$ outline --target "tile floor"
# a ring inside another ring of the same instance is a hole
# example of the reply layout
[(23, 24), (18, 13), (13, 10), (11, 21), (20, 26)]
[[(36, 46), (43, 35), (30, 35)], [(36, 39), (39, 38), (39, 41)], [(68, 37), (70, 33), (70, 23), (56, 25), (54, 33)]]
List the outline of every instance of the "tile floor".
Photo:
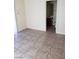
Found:
[(46, 32), (35, 30), (27, 29), (23, 31), (18, 33), (19, 34), (15, 35), (14, 44), (14, 59), (65, 59), (65, 36), (63, 35), (56, 34), (52, 32), (48, 31)]

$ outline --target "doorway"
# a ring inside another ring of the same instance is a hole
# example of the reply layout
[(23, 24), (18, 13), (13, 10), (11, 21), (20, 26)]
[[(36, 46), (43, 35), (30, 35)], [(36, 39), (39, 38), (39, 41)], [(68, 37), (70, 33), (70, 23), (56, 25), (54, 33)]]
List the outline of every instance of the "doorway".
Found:
[(46, 4), (46, 31), (54, 32), (55, 34), (56, 28), (56, 1), (47, 1)]

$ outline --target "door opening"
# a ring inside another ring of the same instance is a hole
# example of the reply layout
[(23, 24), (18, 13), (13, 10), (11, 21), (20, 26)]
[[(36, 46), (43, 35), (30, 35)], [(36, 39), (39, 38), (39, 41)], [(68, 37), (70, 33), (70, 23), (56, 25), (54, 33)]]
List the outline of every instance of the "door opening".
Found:
[(46, 4), (46, 31), (50, 31), (55, 33), (56, 27), (55, 23), (56, 25), (56, 1), (47, 1)]

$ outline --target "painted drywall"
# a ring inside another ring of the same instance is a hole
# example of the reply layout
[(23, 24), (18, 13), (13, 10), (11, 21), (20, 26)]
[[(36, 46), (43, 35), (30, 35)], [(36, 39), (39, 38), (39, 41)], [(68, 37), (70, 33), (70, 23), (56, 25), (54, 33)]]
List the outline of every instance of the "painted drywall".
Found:
[(65, 0), (57, 0), (57, 12), (56, 25), (56, 33), (63, 34), (65, 34)]
[(39, 30), (46, 31), (46, 1), (44, 0), (25, 0), (26, 12), (26, 22), (27, 28), (29, 28)]
[[(26, 10), (25, 8), (26, 12), (26, 22), (27, 28), (35, 29), (39, 30), (46, 31), (46, 1), (49, 1), (47, 0), (25, 0), (25, 6)], [(56, 20), (56, 33), (63, 34), (65, 34), (65, 1), (63, 0), (57, 0), (57, 7)]]
[(25, 9), (24, 0), (15, 0), (15, 12), (16, 18), (17, 30), (18, 32), (24, 30), (22, 29), (26, 29), (26, 25), (25, 14)]
[(58, 1), (56, 0), (45, 0), (48, 1)]
[(14, 14), (14, 34), (18, 33), (17, 32), (16, 20), (15, 15), (15, 11)]
[(53, 1), (53, 26), (54, 24), (56, 28), (56, 17), (57, 5), (57, 1)]
[[(47, 0), (25, 0), (25, 4), (26, 18), (26, 24), (27, 28), (29, 28), (39, 30), (46, 31), (46, 1), (49, 1)], [(55, 0), (50, 0), (53, 1), (57, 1)]]

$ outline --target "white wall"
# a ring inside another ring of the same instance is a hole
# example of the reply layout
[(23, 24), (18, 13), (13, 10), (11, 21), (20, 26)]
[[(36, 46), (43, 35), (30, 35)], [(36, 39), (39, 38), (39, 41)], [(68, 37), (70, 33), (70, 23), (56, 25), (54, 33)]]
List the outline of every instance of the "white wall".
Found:
[(14, 0), (0, 0), (0, 56), (1, 54), (0, 59), (14, 59), (14, 51), (13, 53), (14, 49)]
[[(25, 0), (26, 16), (26, 22), (27, 28), (35, 29), (39, 30), (46, 31), (46, 1), (49, 1), (47, 0)], [(57, 0), (57, 9), (56, 22), (56, 33), (63, 34), (65, 34), (65, 1), (63, 0)]]
[(39, 30), (46, 31), (46, 1), (44, 0), (25, 0), (26, 12), (26, 20), (27, 28), (35, 29)]
[(14, 13), (14, 34), (18, 33), (17, 32), (17, 27), (16, 23), (15, 12)]
[(15, 0), (15, 9), (16, 19), (17, 27), (17, 31), (23, 31), (21, 30), (26, 29), (26, 25), (25, 14), (25, 9), (24, 0)]
[(55, 0), (45, 0), (48, 1), (57, 1)]
[(53, 10), (54, 8), (53, 13), (53, 26), (54, 24), (56, 28), (56, 17), (57, 5), (57, 1), (54, 1), (53, 4), (54, 5)]
[(65, 0), (57, 0), (57, 13), (56, 26), (56, 33), (63, 34), (65, 34)]

